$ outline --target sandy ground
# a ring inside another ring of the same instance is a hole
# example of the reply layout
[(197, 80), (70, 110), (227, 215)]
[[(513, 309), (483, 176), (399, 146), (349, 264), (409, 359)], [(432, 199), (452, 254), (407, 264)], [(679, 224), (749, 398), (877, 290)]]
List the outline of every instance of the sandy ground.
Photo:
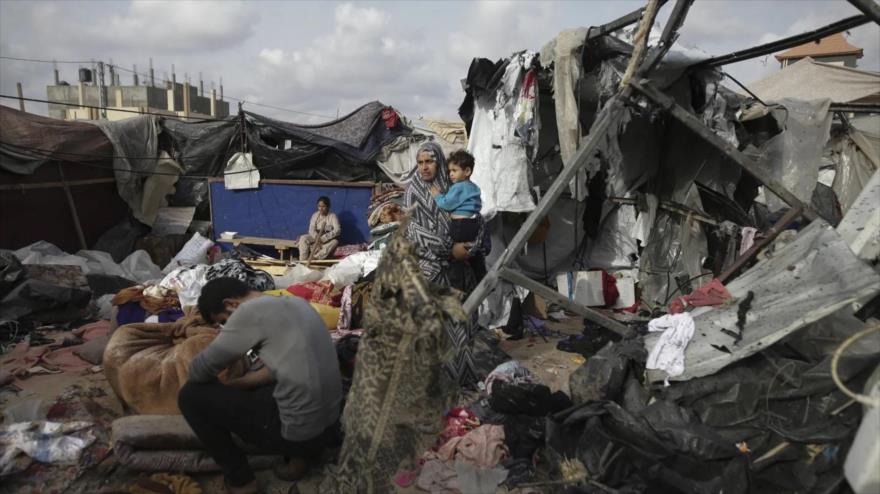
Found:
[[(117, 463), (109, 447), (109, 426), (115, 418), (125, 415), (122, 405), (116, 397), (103, 372), (87, 370), (81, 372), (32, 376), (18, 383), (21, 389), (8, 386), (0, 390), (0, 409), (4, 410), (39, 400), (38, 417), (43, 418), (55, 415), (56, 420), (90, 420), (95, 422), (98, 438), (89, 451), (99, 451), (77, 466), (46, 465), (34, 463), (24, 472), (0, 479), (0, 493), (28, 494), (33, 493), (72, 493), (94, 494), (127, 493), (134, 482), (149, 475), (128, 470)], [(538, 381), (547, 385), (554, 391), (561, 390), (568, 393), (568, 377), (584, 360), (578, 355), (557, 350), (556, 343), (562, 338), (558, 336), (544, 338), (527, 332), (525, 338), (515, 341), (502, 341), (499, 346), (514, 359), (519, 361), (533, 372)], [(256, 473), (266, 493), (272, 494), (299, 492), (305, 494), (316, 493), (321, 477), (319, 471), (296, 484), (278, 481), (269, 470)], [(193, 476), (205, 493), (224, 493), (220, 474)], [(580, 333), (583, 327), (579, 319), (571, 318), (559, 323), (547, 322), (548, 329), (563, 335)], [(422, 492), (414, 488), (398, 491), (404, 493)], [(64, 414), (76, 414), (69, 417)]]

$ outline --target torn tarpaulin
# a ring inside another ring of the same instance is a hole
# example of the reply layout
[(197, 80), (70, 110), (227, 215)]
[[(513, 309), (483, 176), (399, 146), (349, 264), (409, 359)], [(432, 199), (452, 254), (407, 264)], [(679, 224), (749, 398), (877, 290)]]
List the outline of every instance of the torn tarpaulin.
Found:
[[(765, 349), (790, 333), (833, 312), (850, 303), (880, 292), (880, 276), (854, 255), (844, 239), (824, 221), (816, 220), (802, 231), (795, 240), (770, 258), (760, 262), (728, 285), (728, 291), (741, 302), (750, 291), (754, 293), (742, 330), (737, 328), (739, 303), (715, 309), (699, 308), (692, 312), (696, 326), (694, 337), (685, 353), (685, 371), (679, 376), (671, 377), (670, 380), (687, 380), (711, 374), (736, 361)], [(651, 381), (663, 380), (666, 376), (661, 372), (651, 371), (648, 375)], [(653, 348), (656, 338), (650, 334), (645, 340), (646, 348)]]

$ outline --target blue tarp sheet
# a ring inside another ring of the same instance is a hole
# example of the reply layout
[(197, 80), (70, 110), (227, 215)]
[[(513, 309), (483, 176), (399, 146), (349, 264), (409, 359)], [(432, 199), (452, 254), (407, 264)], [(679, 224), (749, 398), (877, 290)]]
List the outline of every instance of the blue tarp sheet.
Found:
[(372, 196), (372, 188), (347, 186), (343, 182), (338, 185), (262, 184), (258, 189), (244, 190), (226, 190), (223, 182), (212, 182), (211, 187), (211, 204), (215, 239), (224, 231), (235, 231), (241, 236), (294, 239), (307, 232), (310, 218), (316, 210), (317, 199), (322, 195), (331, 199), (331, 209), (338, 217), (342, 227), (340, 245), (363, 243), (370, 239), (370, 231), (365, 215)]

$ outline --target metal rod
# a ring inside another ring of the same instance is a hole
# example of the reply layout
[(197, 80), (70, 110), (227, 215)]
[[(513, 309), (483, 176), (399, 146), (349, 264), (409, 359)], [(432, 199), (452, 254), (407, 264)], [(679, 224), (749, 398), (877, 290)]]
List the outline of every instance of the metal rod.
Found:
[(851, 4), (867, 16), (875, 23), (880, 24), (880, 5), (874, 0), (848, 0), (850, 4)]
[(771, 176), (755, 162), (733, 146), (719, 137), (710, 129), (703, 124), (698, 118), (675, 102), (673, 98), (665, 94), (648, 81), (644, 80), (639, 81), (633, 80), (630, 85), (639, 91), (690, 129), (708, 143), (718, 149), (755, 178), (790, 206), (801, 209), (805, 217), (812, 221), (819, 217), (816, 213), (793, 194), (780, 182)]
[[(638, 9), (610, 22), (600, 26), (590, 27), (585, 41), (591, 40), (626, 27), (639, 21), (646, 7), (642, 7)], [(660, 0), (659, 3), (658, 8), (665, 4), (669, 0)]]
[(785, 228), (799, 217), (803, 211), (799, 208), (791, 208), (768, 230), (764, 234), (764, 238), (756, 242), (748, 249), (740, 255), (728, 269), (718, 276), (718, 280), (724, 283), (736, 273), (762, 249), (776, 238)]
[(639, 69), (639, 74), (646, 74), (652, 71), (657, 66), (674, 43), (678, 37), (678, 31), (682, 25), (694, 0), (678, 0), (666, 24), (660, 40), (657, 46), (650, 51)]
[(596, 310), (573, 301), (555, 291), (539, 282), (531, 279), (519, 272), (508, 268), (502, 268), (499, 272), (500, 277), (510, 282), (528, 289), (546, 299), (582, 316), (587, 319), (622, 336), (626, 336), (632, 332), (627, 326), (607, 316)]
[(804, 33), (754, 47), (730, 53), (726, 55), (711, 58), (696, 64), (692, 67), (714, 67), (743, 61), (774, 53), (786, 49), (790, 48), (834, 34), (871, 22), (870, 18), (864, 15), (860, 15), (847, 18), (809, 32)]
[(66, 181), (61, 163), (57, 163), (59, 173), (63, 186), (67, 200), (78, 239), (82, 250), (87, 250), (88, 248), (79, 218), (77, 209), (69, 186)]
[(464, 304), (465, 313), (471, 314), (475, 311), (485, 297), (494, 289), (497, 277), (491, 275), (514, 260), (540, 222), (560, 196), (577, 173), (589, 161), (611, 127), (622, 115), (625, 108), (624, 103), (629, 97), (632, 91), (628, 86), (612, 97), (600, 112), (590, 131), (586, 142), (575, 154), (570, 165), (565, 167), (551, 185), (536, 207), (530, 214), (492, 267), (487, 275), (470, 294)]
[(835, 111), (839, 111), (851, 113), (880, 113), (880, 105), (876, 104), (833, 103), (830, 106), (830, 110)]

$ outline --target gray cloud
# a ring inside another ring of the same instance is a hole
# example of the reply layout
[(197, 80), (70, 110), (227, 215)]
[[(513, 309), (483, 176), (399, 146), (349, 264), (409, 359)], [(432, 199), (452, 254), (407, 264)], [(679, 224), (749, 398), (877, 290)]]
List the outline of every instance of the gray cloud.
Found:
[[(522, 49), (538, 50), (559, 32), (570, 27), (601, 24), (645, 4), (641, 1), (593, 2), (361, 2), (337, 4), (298, 2), (172, 2), (150, 1), (116, 2), (15, 2), (0, 0), (0, 53), (7, 56), (115, 61), (127, 68), (136, 63), (143, 72), (148, 58), (154, 56), (159, 79), (176, 63), (179, 81), (187, 71), (192, 79), (202, 70), (209, 82), (224, 77), (226, 94), (265, 104), (323, 115), (315, 117), (255, 106), (249, 109), (285, 120), (314, 122), (343, 113), (376, 98), (410, 115), (454, 118), (463, 94), (459, 85), (473, 57), (499, 58)], [(682, 32), (680, 43), (717, 55), (818, 26), (855, 13), (845, 1), (728, 1), (696, 2)], [(14, 94), (15, 82), (23, 81), (27, 96), (45, 97), (45, 86), (51, 79), (51, 66), (0, 60), (0, 94)], [(851, 42), (865, 48), (862, 68), (880, 68), (878, 28), (872, 25), (852, 30)], [(749, 83), (779, 68), (774, 58), (770, 57), (726, 67), (733, 75)], [(76, 65), (62, 67), (62, 77), (74, 81)], [(660, 25), (669, 14), (670, 4), (661, 11)], [(46, 113), (43, 105), (28, 105), (30, 110)], [(13, 100), (0, 103), (15, 106)]]

